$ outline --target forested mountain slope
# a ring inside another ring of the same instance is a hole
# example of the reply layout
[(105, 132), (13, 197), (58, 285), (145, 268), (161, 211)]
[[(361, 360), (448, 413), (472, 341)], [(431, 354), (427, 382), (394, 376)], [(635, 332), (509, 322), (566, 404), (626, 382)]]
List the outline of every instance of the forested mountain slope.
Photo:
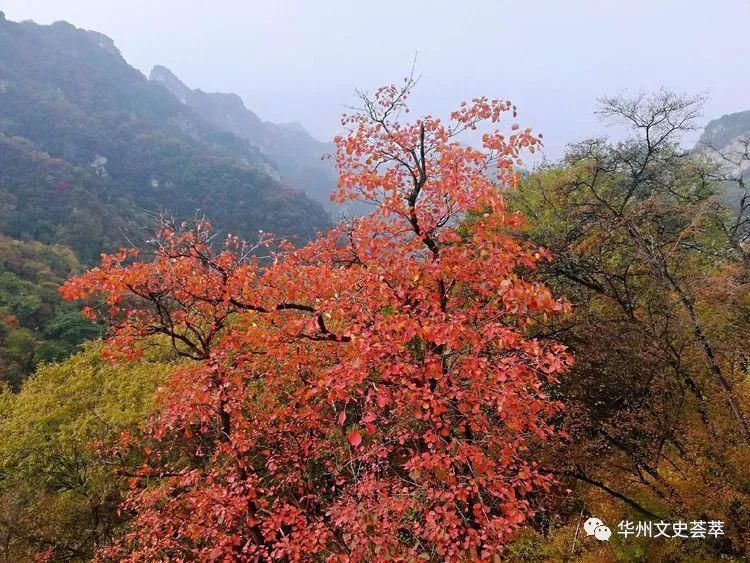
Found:
[[(97, 198), (129, 216), (131, 208), (153, 211), (168, 209), (180, 216), (193, 214), (197, 208), (225, 229), (250, 237), (258, 229), (307, 238), (328, 222), (325, 212), (300, 192), (286, 187), (274, 178), (274, 166), (245, 141), (214, 127), (126, 63), (110, 39), (98, 33), (81, 30), (63, 21), (45, 27), (29, 22), (17, 23), (4, 20), (0, 23), (0, 133), (28, 140), (26, 154), (59, 159), (82, 176), (91, 176), (89, 189), (98, 192)], [(15, 212), (33, 197), (50, 197), (61, 190), (55, 173), (33, 166), (41, 176), (33, 187), (15, 182), (17, 169), (2, 167), (0, 181), (3, 185), (2, 198)], [(25, 223), (51, 220), (44, 209), (35, 208), (19, 219)], [(4, 160), (11, 149), (18, 159), (17, 140), (2, 145)], [(69, 215), (53, 219), (57, 225), (75, 222)]]
[(225, 93), (210, 93), (188, 87), (165, 66), (155, 66), (150, 74), (150, 79), (163, 85), (182, 103), (194, 110), (209, 123), (248, 141), (277, 165), (282, 180), (292, 186), (305, 190), (309, 196), (326, 205), (330, 205), (330, 194), (336, 184), (336, 175), (333, 161), (322, 158), (334, 152), (333, 144), (321, 142), (314, 138), (298, 123), (286, 124), (277, 124), (261, 120), (256, 114), (245, 106), (241, 98), (235, 94)]
[[(98, 261), (100, 253), (128, 245), (127, 240), (152, 227), (155, 213), (169, 212), (179, 220), (203, 213), (222, 233), (231, 232), (252, 240), (260, 229), (302, 242), (329, 226), (329, 216), (322, 206), (280, 180), (276, 165), (247, 141), (210, 123), (160, 85), (149, 80), (126, 62), (109, 37), (61, 21), (47, 26), (9, 21), (0, 13), (0, 379), (16, 382), (40, 361), (62, 359), (84, 339), (100, 332), (68, 305), (62, 306), (55, 289), (69, 274)], [(36, 264), (32, 272), (12, 267), (21, 263)], [(71, 326), (53, 330), (49, 324), (64, 322)]]

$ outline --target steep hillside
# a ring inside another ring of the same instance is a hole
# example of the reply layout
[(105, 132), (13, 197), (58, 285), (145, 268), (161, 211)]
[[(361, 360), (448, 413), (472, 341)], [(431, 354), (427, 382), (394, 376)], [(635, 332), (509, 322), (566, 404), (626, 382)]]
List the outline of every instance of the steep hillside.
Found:
[[(107, 202), (116, 210), (125, 208), (117, 202), (127, 200), (134, 208), (155, 211), (168, 209), (180, 216), (192, 215), (198, 208), (223, 229), (250, 236), (259, 229), (306, 238), (327, 224), (326, 212), (299, 192), (284, 186), (275, 178), (273, 165), (247, 142), (212, 125), (126, 63), (110, 39), (98, 33), (81, 30), (63, 21), (44, 27), (31, 22), (14, 23), (3, 19), (0, 23), (0, 133), (29, 141), (27, 154), (46, 154), (96, 178), (98, 198)], [(29, 197), (46, 197), (43, 192), (32, 193), (15, 182), (15, 171), (0, 170), (3, 199), (13, 199), (23, 206)], [(21, 217), (22, 222), (51, 221), (63, 229), (69, 217), (49, 218), (42, 209)], [(0, 148), (4, 153), (11, 150), (6, 142)]]
[[(705, 128), (697, 144), (696, 149), (720, 160), (719, 153), (729, 158), (721, 163), (728, 168), (727, 172), (735, 178), (744, 177), (746, 185), (750, 176), (750, 155), (745, 154), (748, 147), (747, 143), (750, 139), (750, 109), (722, 116), (709, 122)], [(737, 209), (744, 194), (737, 182), (725, 182), (726, 198)]]
[(330, 194), (336, 183), (335, 168), (331, 160), (320, 160), (325, 155), (333, 153), (333, 143), (323, 143), (312, 137), (299, 123), (279, 124), (263, 121), (253, 112), (245, 106), (241, 98), (235, 94), (217, 93), (208, 93), (198, 89), (190, 89), (165, 66), (157, 66), (150, 72), (150, 79), (163, 85), (183, 104), (193, 109), (208, 122), (247, 141), (275, 163), (283, 181), (289, 185), (303, 190), (311, 197), (326, 205), (330, 204)]
[(115, 248), (122, 244), (122, 232), (136, 227), (137, 221), (145, 219), (133, 205), (131, 198), (108, 189), (110, 182), (98, 175), (94, 167), (75, 166), (66, 161), (35, 149), (34, 143), (21, 137), (9, 137), (0, 131), (0, 233), (16, 239), (35, 240), (48, 244), (57, 243), (71, 246), (84, 263), (93, 264), (103, 250)]
[(81, 316), (76, 306), (62, 302), (55, 288), (71, 274), (96, 263), (101, 252), (125, 246), (128, 238), (153, 225), (153, 214), (166, 211), (181, 219), (204, 213), (220, 232), (231, 232), (247, 238), (255, 237), (259, 229), (303, 241), (329, 225), (329, 215), (320, 204), (281, 182), (275, 165), (249, 142), (213, 124), (127, 64), (109, 37), (61, 22), (47, 26), (7, 21), (0, 11), (0, 379), (16, 384), (40, 362), (63, 359), (81, 342), (102, 330)]
[(750, 136), (750, 110), (728, 114), (722, 116), (709, 122), (699, 140), (699, 144), (710, 145), (718, 148), (725, 147), (738, 138)]

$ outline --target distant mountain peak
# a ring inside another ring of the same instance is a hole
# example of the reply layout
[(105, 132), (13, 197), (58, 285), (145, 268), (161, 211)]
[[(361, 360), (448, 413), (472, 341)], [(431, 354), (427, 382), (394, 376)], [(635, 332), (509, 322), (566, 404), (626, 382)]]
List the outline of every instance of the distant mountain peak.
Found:
[(65, 20), (58, 20), (49, 25), (54, 28), (62, 28), (67, 29), (73, 31), (77, 31), (79, 28), (69, 22)]
[[(720, 155), (731, 158), (739, 157), (746, 149), (742, 141), (750, 137), (750, 110), (737, 112), (723, 115), (716, 119), (711, 120), (706, 126), (696, 146), (696, 150), (707, 155), (721, 165), (727, 164)], [(734, 182), (724, 182), (723, 187), (726, 200), (736, 210), (740, 210), (742, 198), (746, 195), (740, 186)], [(750, 174), (750, 167), (745, 162), (741, 167), (741, 173), (747, 179)], [(735, 170), (731, 170), (732, 175), (737, 172)]]
[(100, 47), (114, 55), (122, 57), (119, 50), (116, 46), (113, 40), (108, 36), (98, 32), (90, 30), (86, 30), (86, 32), (91, 39)]
[(231, 93), (206, 92), (201, 89), (193, 89), (189, 87), (184, 83), (168, 68), (162, 65), (157, 65), (152, 68), (148, 79), (162, 84), (174, 94), (179, 94), (185, 96), (196, 94), (227, 100), (234, 104), (241, 106), (243, 110), (247, 110), (242, 100), (238, 95)]
[(169, 68), (161, 65), (154, 66), (149, 75), (149, 80), (160, 83), (166, 87), (170, 91), (179, 99), (183, 99), (191, 93), (191, 89), (186, 86)]
[[(231, 93), (224, 93), (206, 92), (200, 89), (192, 89), (185, 84), (167, 67), (160, 65), (155, 65), (149, 75), (149, 80), (162, 84), (176, 97), (184, 104), (194, 107), (201, 114), (201, 106), (211, 105), (223, 107), (224, 111), (229, 114), (250, 114), (243, 116), (255, 122), (260, 126), (261, 121), (253, 112), (246, 107), (243, 101), (238, 95)], [(223, 129), (231, 129), (223, 125)]]
[(294, 131), (308, 135), (311, 135), (306, 129), (301, 122), (297, 121), (294, 121), (286, 123), (279, 123), (278, 126), (288, 130)]
[(252, 237), (259, 229), (305, 240), (328, 225), (329, 218), (323, 207), (279, 182), (279, 172), (270, 159), (245, 140), (203, 118), (188, 102), (181, 104), (169, 88), (194, 94), (164, 67), (154, 72), (170, 87), (149, 80), (121, 56), (110, 37), (63, 22), (47, 25), (25, 22), (3, 21), (0, 25), (0, 205), (0, 234), (68, 244), (89, 262), (96, 259), (102, 250), (119, 246), (123, 226), (135, 228), (150, 223), (150, 214), (167, 211), (180, 219), (192, 217), (199, 208), (221, 231)]
[(723, 115), (719, 118), (710, 121), (706, 126), (703, 133), (698, 141), (699, 145), (711, 146), (718, 149), (724, 148), (740, 137), (745, 137), (750, 136), (750, 110), (742, 111)]
[(333, 152), (334, 148), (331, 144), (314, 139), (299, 121), (277, 124), (261, 120), (254, 112), (247, 108), (239, 96), (232, 93), (213, 93), (188, 87), (168, 67), (157, 65), (150, 73), (150, 80), (161, 84), (183, 104), (189, 107), (209, 123), (220, 129), (247, 141), (277, 165), (282, 180), (288, 185), (301, 190), (325, 205), (330, 205), (330, 194), (336, 184), (335, 168), (330, 160), (321, 160), (322, 156)]

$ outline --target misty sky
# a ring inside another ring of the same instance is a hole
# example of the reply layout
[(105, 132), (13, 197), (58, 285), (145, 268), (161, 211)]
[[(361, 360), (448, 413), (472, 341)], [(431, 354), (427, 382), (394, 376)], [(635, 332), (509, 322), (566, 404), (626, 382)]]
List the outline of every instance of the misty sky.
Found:
[(146, 74), (155, 63), (170, 67), (187, 85), (210, 91), (236, 92), (263, 119), (279, 122), (298, 120), (316, 137), (329, 140), (337, 131), (343, 106), (353, 103), (353, 88), (372, 89), (407, 75), (415, 54), (421, 82), (413, 99), (414, 112), (444, 115), (462, 100), (481, 95), (511, 99), (519, 106), (521, 123), (545, 134), (547, 156), (557, 158), (569, 141), (607, 131), (593, 115), (597, 97), (666, 87), (680, 92), (709, 94), (704, 121), (727, 113), (750, 109), (750, 72), (747, 67), (750, 50), (750, 0), (714, 2), (643, 0), (613, 1), (426, 1), (418, 0), (357, 2), (352, 0), (285, 1), (223, 0), (0, 0), (0, 7), (11, 20), (32, 19), (42, 24), (64, 19), (79, 27), (97, 30), (113, 38), (127, 60)]

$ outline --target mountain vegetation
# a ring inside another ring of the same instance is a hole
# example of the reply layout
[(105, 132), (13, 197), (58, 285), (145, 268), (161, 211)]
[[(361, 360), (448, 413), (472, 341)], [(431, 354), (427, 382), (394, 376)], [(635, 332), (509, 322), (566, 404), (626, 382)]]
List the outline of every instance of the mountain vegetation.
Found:
[(48, 245), (35, 241), (26, 242), (0, 237), (0, 378), (15, 388), (19, 385), (22, 377), (31, 372), (39, 363), (63, 360), (73, 352), (80, 343), (102, 335), (101, 327), (82, 317), (77, 307), (60, 299), (58, 288), (71, 274), (80, 271), (80, 265), (70, 248), (62, 245)]
[(335, 166), (332, 160), (326, 158), (334, 153), (336, 147), (331, 143), (323, 143), (311, 137), (299, 123), (281, 125), (263, 121), (244, 105), (243, 101), (236, 94), (208, 93), (198, 89), (191, 89), (181, 82), (170, 70), (163, 66), (155, 66), (150, 73), (150, 79), (163, 85), (179, 100), (220, 130), (226, 131), (246, 140), (263, 154), (273, 161), (283, 182), (303, 190), (311, 197), (328, 207), (332, 207), (331, 196), (337, 182)]
[[(337, 139), (341, 201), (358, 194), (378, 204), (378, 212), (341, 226), (303, 248), (283, 250), (266, 269), (250, 257), (253, 250), (232, 239), (223, 247), (213, 247), (209, 228), (204, 222), (178, 229), (168, 224), (157, 235), (156, 249), (141, 260), (136, 249), (104, 257), (101, 266), (67, 282), (61, 290), (67, 298), (104, 299), (115, 322), (111, 356), (137, 358), (144, 337), (162, 333), (191, 364), (173, 373), (160, 415), (133, 446), (152, 451), (135, 476), (126, 505), (136, 516), (103, 557), (140, 560), (193, 559), (261, 560), (338, 559), (364, 560), (489, 558), (500, 551), (512, 532), (533, 513), (528, 497), (549, 487), (550, 481), (527, 451), (556, 434), (548, 420), (561, 406), (543, 390), (566, 370), (570, 357), (558, 343), (529, 336), (530, 324), (567, 310), (542, 284), (524, 278), (547, 254), (503, 231), (517, 220), (506, 213), (502, 194), (485, 172), (488, 166), (496, 168), (498, 181), (513, 185), (517, 157), (539, 143), (528, 129), (510, 134), (487, 133), (481, 149), (467, 149), (453, 140), (465, 129), (495, 123), (514, 110), (509, 103), (481, 98), (455, 112), (449, 124), (429, 117), (414, 124), (397, 122), (412, 84), (380, 90), (363, 111), (348, 117), (349, 135)], [(483, 212), (457, 232), (455, 223), (473, 209)]]
[(123, 457), (114, 447), (123, 431), (141, 424), (155, 408), (153, 394), (174, 366), (174, 358), (164, 348), (154, 349), (139, 361), (113, 366), (101, 356), (101, 342), (90, 344), (63, 363), (42, 366), (34, 376), (26, 380), (19, 393), (11, 393), (7, 388), (0, 391), (0, 431), (4, 437), (0, 444), (0, 548), (4, 561), (25, 561), (40, 557), (66, 561), (89, 559), (97, 543), (108, 540), (127, 517), (118, 510), (127, 484), (115, 476), (114, 468), (138, 466), (140, 459)]
[[(24, 138), (30, 144), (28, 159), (39, 153), (62, 161), (82, 173), (86, 170), (100, 199), (119, 210), (121, 198), (137, 209), (153, 211), (168, 209), (180, 216), (191, 215), (197, 208), (225, 229), (250, 238), (260, 229), (285, 235), (313, 236), (317, 228), (325, 227), (327, 219), (323, 210), (299, 192), (283, 186), (269, 174), (273, 165), (246, 142), (207, 123), (161, 87), (147, 80), (141, 73), (127, 64), (109, 39), (97, 33), (80, 30), (62, 21), (50, 26), (4, 21), (0, 26), (0, 79), (3, 85), (0, 108), (0, 129), (8, 139)], [(2, 195), (16, 209), (21, 208), (28, 197), (49, 197), (67, 189), (61, 182), (71, 182), (46, 169), (53, 178), (44, 185), (49, 191), (39, 193), (13, 182)], [(24, 213), (17, 221), (29, 225), (48, 218), (41, 211), (38, 216)], [(13, 180), (16, 171), (4, 169), (2, 174)]]
[[(330, 224), (328, 214), (320, 205), (276, 179), (275, 165), (246, 141), (214, 126), (126, 63), (110, 39), (95, 32), (81, 30), (63, 21), (44, 27), (31, 22), (13, 22), (0, 18), (0, 231), (5, 249), (0, 273), (8, 292), (36, 293), (46, 306), (73, 313), (54, 296), (41, 297), (44, 284), (55, 284), (82, 265), (95, 265), (101, 252), (114, 250), (141, 237), (144, 228), (154, 225), (154, 215), (167, 212), (180, 219), (202, 214), (221, 226), (221, 233), (231, 232), (247, 238), (258, 237), (258, 231), (271, 232), (303, 243)], [(5, 323), (0, 334), (0, 369), (5, 379), (16, 381), (43, 359), (58, 359), (72, 349), (45, 335), (44, 322), (20, 313), (5, 297), (0, 298), (0, 312), (16, 319)], [(50, 264), (52, 276), (22, 277), (25, 290), (18, 285), (19, 274), (8, 267), (21, 246), (12, 244), (13, 239), (26, 243), (26, 255), (36, 249), (49, 262), (51, 254), (35, 241), (47, 245), (66, 258), (59, 264)], [(49, 343), (44, 352), (30, 350), (29, 342)], [(33, 291), (28, 284), (42, 284)], [(27, 349), (19, 358), (18, 347)]]
[[(750, 209), (750, 127), (747, 111), (710, 122), (696, 148), (686, 150), (684, 136), (695, 128), (702, 99), (666, 93), (601, 99), (600, 117), (630, 131), (621, 142), (603, 137), (574, 141), (562, 159), (522, 171), (524, 159), (540, 150), (543, 137), (521, 126), (511, 101), (476, 97), (446, 118), (409, 118), (407, 103), (415, 81), (382, 88), (341, 119), (346, 131), (329, 148), (298, 127), (263, 122), (234, 95), (193, 91), (162, 66), (147, 78), (126, 63), (109, 38), (62, 22), (47, 26), (7, 21), (0, 11), (0, 436), (0, 557), (7, 561), (418, 561), (741, 561), (750, 551)], [(721, 522), (721, 534), (666, 539), (621, 533), (626, 521), (668, 525)], [(333, 225), (322, 203), (332, 187), (334, 202), (371, 210)], [(581, 523), (594, 515), (611, 528), (607, 542), (588, 535)], [(335, 160), (319, 161), (321, 152), (335, 152)]]
[[(568, 346), (577, 361), (555, 391), (566, 405), (560, 423), (571, 439), (547, 450), (547, 465), (576, 498), (545, 499), (559, 506), (561, 520), (548, 523), (551, 537), (573, 539), (576, 518), (583, 508), (610, 522), (649, 520), (724, 520), (728, 529), (723, 541), (661, 543), (643, 538), (638, 542), (624, 542), (616, 532), (611, 540), (615, 549), (588, 544), (589, 557), (606, 558), (613, 553), (630, 560), (712, 560), (738, 556), (750, 550), (748, 483), (750, 479), (750, 347), (750, 262), (748, 258), (749, 215), (738, 214), (725, 203), (719, 178), (726, 177), (715, 160), (702, 153), (683, 150), (680, 142), (698, 115), (701, 101), (661, 92), (645, 98), (603, 100), (602, 115), (630, 128), (632, 135), (620, 144), (599, 138), (573, 144), (563, 163), (531, 173), (510, 197), (511, 206), (527, 216), (526, 238), (549, 249), (553, 259), (542, 266), (543, 278), (555, 293), (570, 299), (574, 314), (543, 329)], [(576, 552), (569, 540), (560, 546), (547, 538), (538, 544), (554, 561)], [(578, 547), (585, 554), (588, 546), (582, 541)]]

